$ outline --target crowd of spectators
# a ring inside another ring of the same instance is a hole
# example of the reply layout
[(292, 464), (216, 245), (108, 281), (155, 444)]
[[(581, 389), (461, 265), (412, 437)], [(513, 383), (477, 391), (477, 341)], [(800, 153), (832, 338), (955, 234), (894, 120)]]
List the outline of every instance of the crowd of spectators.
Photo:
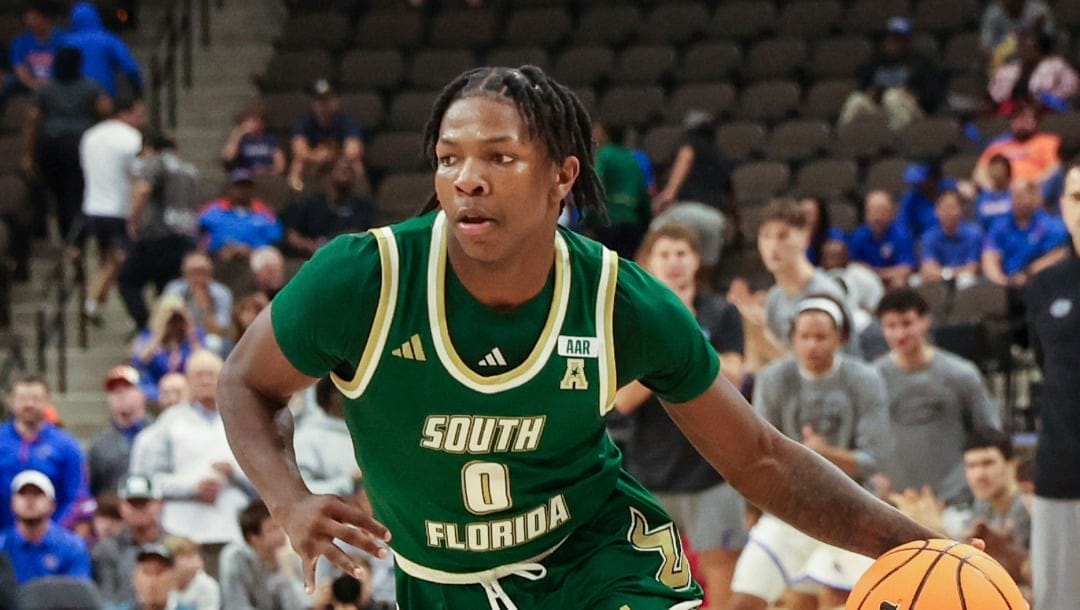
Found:
[[(20, 587), (49, 575), (86, 581), (107, 608), (391, 608), (394, 600), (392, 561), (363, 555), (360, 580), (320, 561), (318, 591), (304, 593), (297, 559), (231, 454), (216, 406), (217, 374), (235, 341), (287, 280), (290, 269), (338, 234), (366, 230), (376, 222), (361, 130), (344, 111), (334, 81), (318, 77), (310, 87), (310, 109), (284, 142), (267, 129), (266, 107), (256, 103), (242, 110), (219, 151), (224, 186), (219, 197), (203, 201), (198, 173), (167, 136), (148, 132), (139, 67), (119, 38), (105, 30), (93, 4), (75, 4), (65, 31), (49, 2), (33, 2), (25, 12), (26, 33), (13, 41), (4, 98), (31, 92), (34, 102), (27, 123), (24, 168), (49, 186), (61, 235), (77, 257), (93, 235), (101, 260), (82, 312), (93, 321), (115, 282), (133, 322), (130, 359), (105, 373), (102, 396), (110, 422), (84, 446), (65, 431), (46, 382), (30, 375), (13, 381), (7, 403), (12, 416), (0, 429), (0, 590), (7, 565)], [(667, 284), (693, 311), (721, 357), (724, 373), (763, 417), (911, 516), (951, 538), (978, 536), (1021, 584), (1031, 585), (1031, 463), (1004, 432), (1011, 428), (977, 364), (935, 343), (933, 307), (923, 295), (931, 285), (955, 293), (992, 283), (1007, 291), (1013, 325), (1024, 326), (1024, 288), (1035, 275), (1070, 255), (1070, 235), (1057, 202), (1069, 193), (1057, 134), (1039, 130), (1042, 116), (1071, 109), (1080, 85), (1075, 69), (1058, 52), (1054, 14), (1039, 0), (1003, 0), (987, 5), (980, 41), (987, 67), (986, 112), (1008, 117), (1010, 131), (988, 142), (971, 176), (944, 177), (940, 158), (910, 159), (903, 194), (871, 189), (862, 197), (861, 223), (847, 232), (830, 219), (830, 203), (813, 197), (748, 202), (735, 199), (731, 163), (716, 146), (717, 117), (700, 109), (686, 114), (671, 163), (660, 175), (628, 131), (596, 117), (597, 165), (610, 218), (578, 218), (568, 208), (565, 224), (596, 237)], [(709, 595), (708, 608), (762, 608), (778, 602), (836, 607), (868, 562), (817, 542), (745, 504), (680, 437), (647, 387), (630, 385), (619, 392), (613, 426), (632, 473), (654, 490), (682, 529)], [(895, 131), (942, 109), (946, 77), (916, 49), (912, 21), (898, 16), (887, 21), (882, 49), (857, 72), (859, 87), (842, 106), (840, 125), (879, 116)], [(367, 503), (337, 391), (327, 379), (293, 399), (297, 463), (309, 488)], [(719, 276), (723, 257), (750, 246), (772, 286), (755, 292), (753, 278)], [(290, 193), (272, 201), (258, 187), (267, 176), (283, 180)], [(154, 288), (154, 304), (144, 303), (146, 287)]]

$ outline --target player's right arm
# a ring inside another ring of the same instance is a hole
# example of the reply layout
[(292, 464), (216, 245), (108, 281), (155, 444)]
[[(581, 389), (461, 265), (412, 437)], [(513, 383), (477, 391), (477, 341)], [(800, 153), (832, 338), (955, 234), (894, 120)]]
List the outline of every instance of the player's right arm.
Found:
[[(218, 402), (228, 439), (236, 459), (303, 560), (306, 586), (314, 587), (314, 565), (319, 555), (323, 555), (348, 572), (357, 574), (358, 566), (332, 541), (336, 538), (381, 557), (386, 552), (379, 543), (388, 539), (387, 529), (363, 510), (332, 495), (313, 495), (302, 481), (293, 448), (292, 421), (286, 407), (289, 397), (344, 361), (366, 340), (365, 328), (370, 328), (371, 320), (362, 313), (364, 303), (374, 309), (374, 301), (368, 303), (372, 289), (379, 294), (379, 265), (373, 238), (368, 235), (339, 237), (311, 260), (254, 321), (230, 355), (221, 374)], [(354, 315), (338, 315), (351, 309)]]

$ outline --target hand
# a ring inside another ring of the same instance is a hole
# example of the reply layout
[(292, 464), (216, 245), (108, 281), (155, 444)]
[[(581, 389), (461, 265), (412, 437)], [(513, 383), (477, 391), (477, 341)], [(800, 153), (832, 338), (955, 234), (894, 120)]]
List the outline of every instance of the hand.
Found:
[(830, 443), (821, 435), (816, 432), (810, 425), (804, 425), (802, 429), (802, 434), (803, 438), (802, 443), (807, 447), (820, 454), (827, 450), (831, 447)]
[(209, 477), (200, 481), (197, 488), (195, 499), (206, 504), (215, 504), (218, 496), (223, 486), (222, 482), (219, 478), (213, 477)]
[(234, 475), (234, 470), (231, 464), (224, 462), (216, 462), (212, 464), (212, 469), (227, 480), (231, 480)]
[(936, 498), (930, 486), (924, 486), (920, 493), (910, 488), (901, 493), (892, 493), (889, 497), (890, 501), (903, 513), (913, 520), (927, 528), (944, 534), (945, 530), (943, 521), (944, 503)]
[(315, 590), (315, 563), (321, 554), (347, 573), (359, 579), (362, 570), (351, 557), (334, 543), (335, 538), (383, 559), (388, 552), (382, 544), (390, 539), (390, 532), (366, 511), (335, 496), (309, 494), (299, 500), (282, 505), (273, 516), (283, 527), (293, 548), (301, 557), (305, 586), (309, 594)]
[(657, 194), (653, 199), (652, 204), (652, 211), (654, 215), (658, 215), (669, 207), (674, 201), (675, 197), (675, 193), (665, 189)]
[(983, 543), (983, 550), (1004, 566), (1014, 579), (1020, 580), (1025, 556), (1014, 547), (1012, 533), (996, 530), (984, 521), (980, 520), (975, 522), (971, 535), (972, 538)]

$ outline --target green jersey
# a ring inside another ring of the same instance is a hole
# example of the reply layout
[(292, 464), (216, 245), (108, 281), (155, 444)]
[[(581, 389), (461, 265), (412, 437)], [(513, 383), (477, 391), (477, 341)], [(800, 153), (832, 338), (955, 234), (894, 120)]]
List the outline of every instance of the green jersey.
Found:
[(273, 301), (272, 324), (283, 353), (298, 370), (315, 378), (333, 370), (333, 379), (346, 398), (345, 414), (376, 517), (393, 532), (392, 550), (407, 561), (445, 572), (473, 572), (522, 561), (550, 550), (598, 512), (615, 489), (622, 458), (605, 433), (604, 416), (612, 407), (617, 386), (637, 378), (670, 402), (684, 402), (701, 394), (717, 376), (718, 360), (691, 314), (671, 292), (634, 265), (585, 237), (560, 229), (555, 236), (555, 261), (545, 289), (530, 301), (509, 311), (490, 308), (475, 300), (461, 285), (447, 261), (447, 220), (440, 211), (362, 234), (342, 236), (320, 249)]

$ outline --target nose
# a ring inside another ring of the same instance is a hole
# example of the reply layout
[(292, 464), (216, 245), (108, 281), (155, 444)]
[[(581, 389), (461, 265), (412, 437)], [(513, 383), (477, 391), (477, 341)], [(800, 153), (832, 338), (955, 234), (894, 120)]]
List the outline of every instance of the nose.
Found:
[(465, 159), (462, 163), (460, 169), (454, 183), (455, 189), (462, 194), (472, 197), (479, 197), (490, 193), (490, 184), (484, 175), (482, 169), (482, 164), (473, 159)]

